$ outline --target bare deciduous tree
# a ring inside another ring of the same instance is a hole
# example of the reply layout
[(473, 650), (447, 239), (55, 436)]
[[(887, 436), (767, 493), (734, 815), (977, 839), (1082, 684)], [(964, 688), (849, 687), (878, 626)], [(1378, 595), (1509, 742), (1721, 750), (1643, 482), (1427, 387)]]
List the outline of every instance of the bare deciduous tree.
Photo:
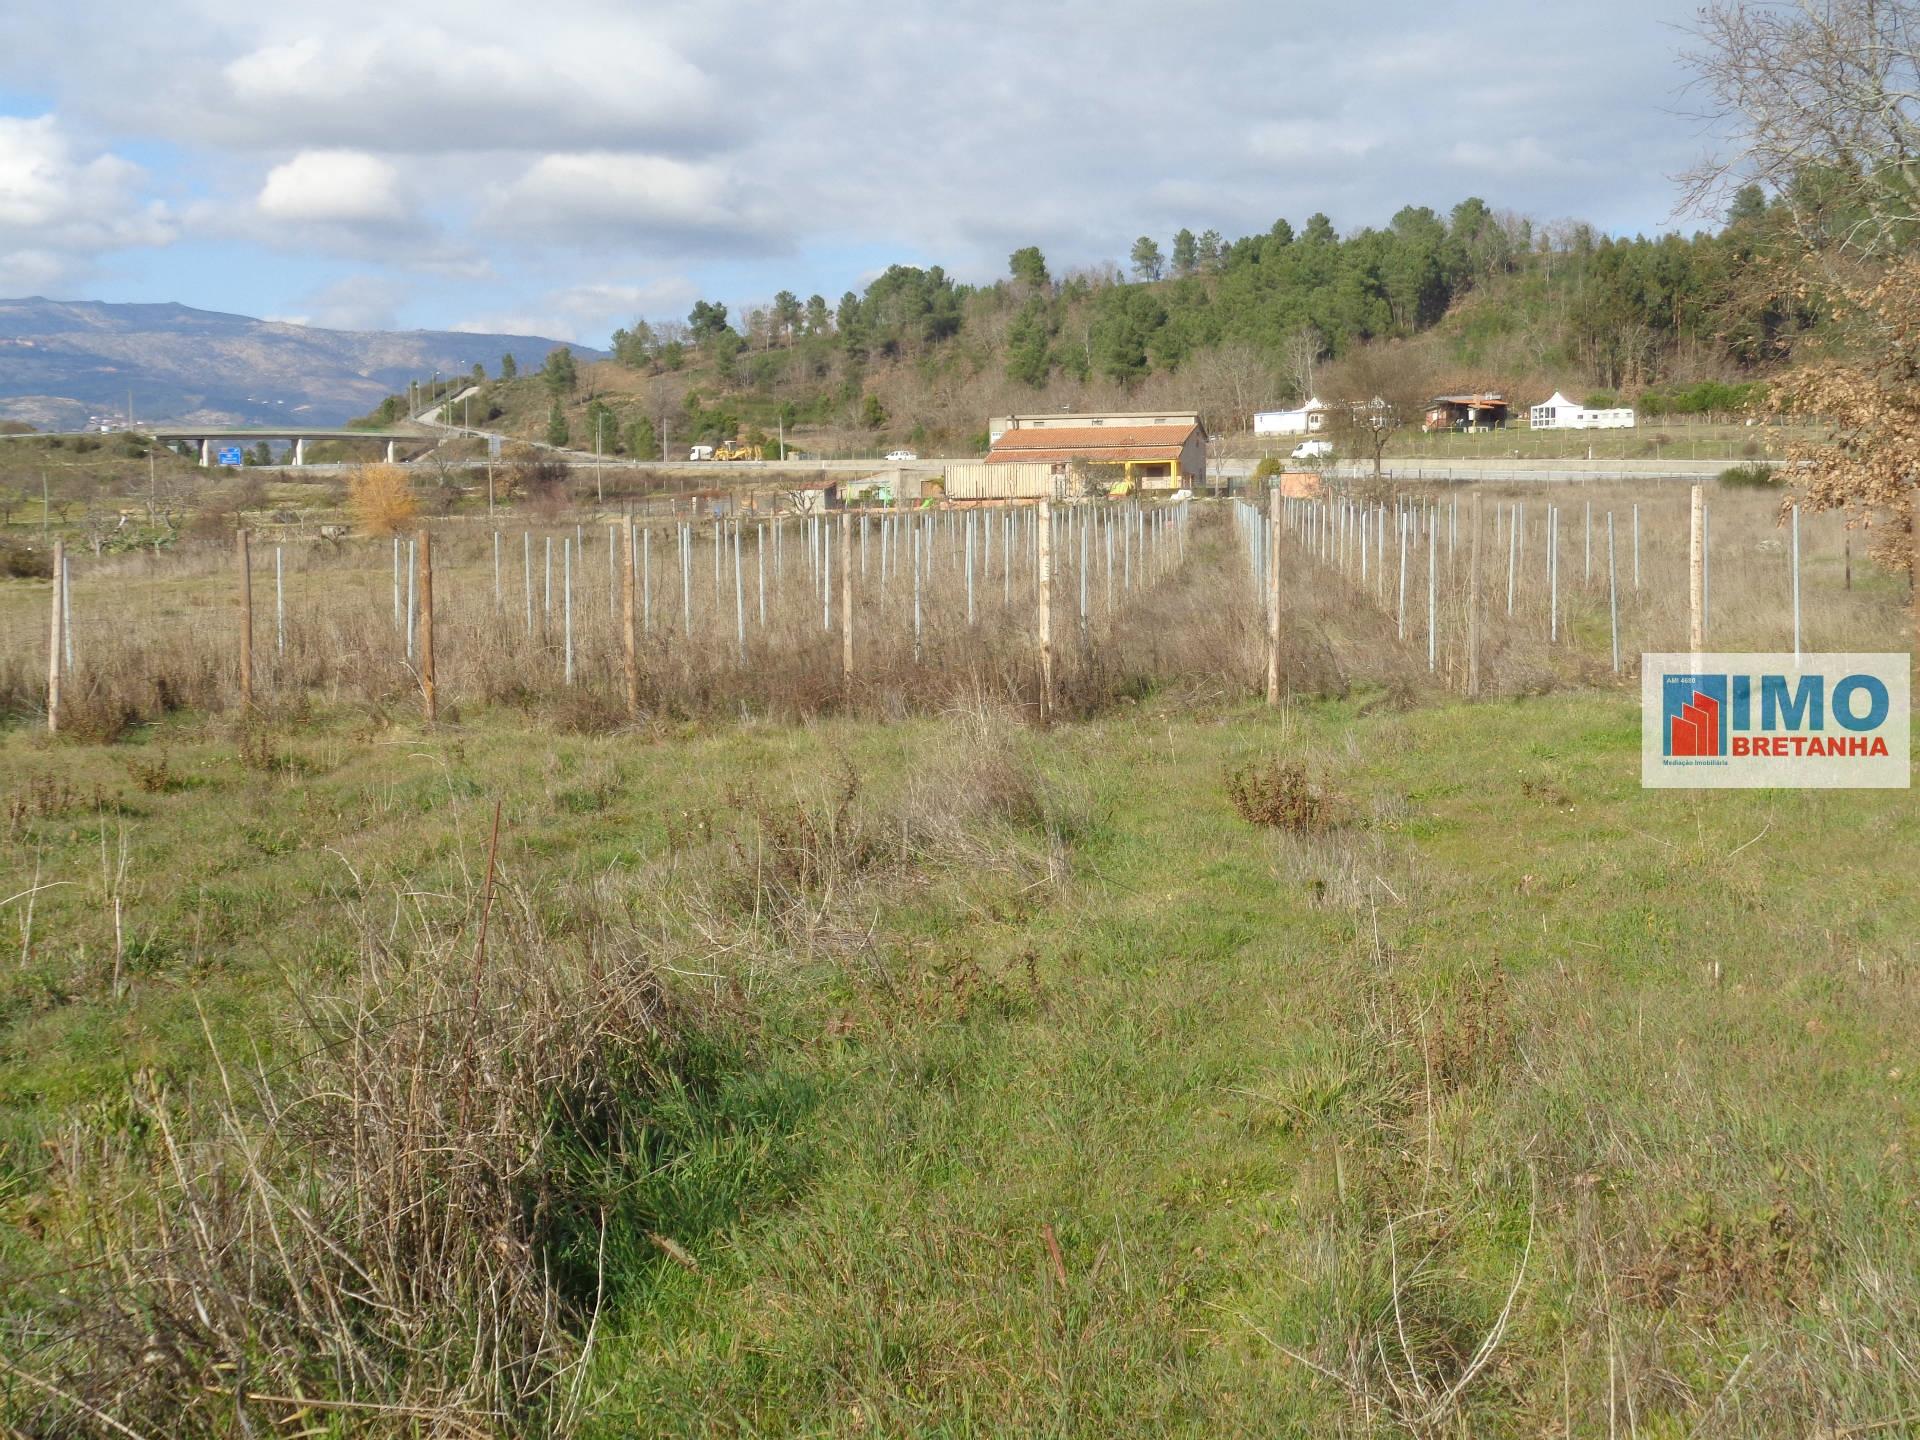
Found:
[(1195, 353), (1180, 369), (1191, 403), (1197, 403), (1207, 432), (1216, 435), (1250, 430), (1254, 412), (1272, 401), (1278, 388), (1271, 363), (1259, 348), (1244, 341), (1226, 341)]
[[(1790, 446), (1798, 489), (1816, 507), (1849, 509), (1870, 525), (1879, 516), (1898, 541), (1877, 550), (1890, 563), (1904, 559), (1920, 580), (1915, 477), (1920, 476), (1920, 408), (1912, 400), (1920, 362), (1911, 319), (1920, 300), (1920, 265), (1910, 246), (1920, 220), (1920, 0), (1798, 0), (1792, 5), (1713, 0), (1699, 14), (1690, 66), (1728, 145), (1685, 177), (1694, 207), (1716, 205), (1732, 185), (1755, 182), (1773, 190), (1793, 220), (1797, 243), (1775, 283), (1801, 287), (1824, 302), (1845, 338), (1845, 361), (1801, 367), (1775, 386), (1771, 404), (1780, 411), (1823, 417), (1831, 427), (1823, 442)], [(1920, 588), (1915, 588), (1915, 628), (1920, 631)]]
[(1296, 388), (1299, 402), (1303, 404), (1314, 396), (1314, 371), (1325, 350), (1325, 340), (1315, 326), (1306, 324), (1291, 332), (1282, 343), (1282, 358), (1285, 372)]
[(1761, 4), (1740, 0), (1715, 0), (1701, 9), (1691, 30), (1697, 45), (1686, 57), (1706, 117), (1733, 141), (1682, 176), (1688, 209), (1718, 214), (1738, 185), (1758, 183), (1784, 200), (1807, 245), (1866, 257), (1885, 252), (1920, 224), (1920, 4), (1913, 0), (1798, 0), (1791, 4)]

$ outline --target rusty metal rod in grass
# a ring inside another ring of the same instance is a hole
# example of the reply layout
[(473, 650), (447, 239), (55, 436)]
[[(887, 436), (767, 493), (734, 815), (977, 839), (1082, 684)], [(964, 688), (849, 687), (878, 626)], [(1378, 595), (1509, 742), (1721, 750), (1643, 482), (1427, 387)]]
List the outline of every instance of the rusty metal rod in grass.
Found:
[(502, 802), (497, 797), (491, 823), (487, 863), (483, 883), (482, 905), (471, 969), (470, 996), (470, 1019), (461, 1069), (463, 1076), (463, 1111), (466, 1091), (465, 1086), (479, 1017), (486, 945), (495, 885), (496, 864)]

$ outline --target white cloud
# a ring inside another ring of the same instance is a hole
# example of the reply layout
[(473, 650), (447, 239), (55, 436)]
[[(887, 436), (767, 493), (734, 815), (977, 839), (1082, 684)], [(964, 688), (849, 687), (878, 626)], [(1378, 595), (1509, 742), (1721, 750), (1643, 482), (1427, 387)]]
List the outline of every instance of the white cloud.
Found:
[(550, 149), (596, 144), (640, 144), (671, 149), (699, 148), (727, 126), (723, 92), (644, 17), (583, 12), (580, 6), (547, 6), (535, 18), (518, 6), (480, 3), (442, 7), (442, 15), (371, 16), (355, 5), (297, 19), (292, 36), (269, 38), (223, 66), (213, 87), (201, 89), (191, 122), (205, 132), (239, 145), (300, 143), (407, 152)]
[(308, 314), (302, 323), (322, 328), (352, 330), (377, 330), (394, 328), (399, 308), (407, 296), (406, 287), (392, 277), (364, 273), (349, 276), (325, 286), (302, 298)]
[(94, 259), (106, 252), (171, 243), (176, 229), (165, 206), (142, 195), (147, 177), (140, 167), (110, 153), (82, 154), (54, 114), (32, 118), (0, 117), (0, 288), (15, 291), (48, 288), (84, 271)]
[(613, 329), (630, 324), (634, 319), (683, 315), (700, 294), (700, 288), (688, 277), (676, 275), (640, 284), (592, 282), (549, 292), (534, 306), (472, 316), (448, 327), (461, 332), (535, 334), (603, 347)]
[[(488, 221), (501, 229), (572, 234), (584, 242), (645, 238), (656, 242), (675, 239), (746, 248), (768, 245), (777, 230), (771, 206), (734, 181), (721, 166), (653, 155), (602, 151), (546, 154), (495, 194), (488, 210)], [(597, 233), (602, 227), (616, 231), (613, 237)]]
[(1541, 140), (1533, 136), (1521, 136), (1494, 143), (1475, 141), (1457, 141), (1446, 151), (1449, 162), (1462, 168), (1483, 170), (1506, 175), (1539, 174), (1561, 169), (1561, 162)]
[(259, 212), (268, 219), (288, 222), (374, 226), (403, 224), (410, 218), (411, 207), (401, 193), (400, 174), (392, 163), (376, 156), (349, 150), (306, 150), (269, 171), (257, 200)]
[(1312, 121), (1280, 121), (1257, 124), (1247, 135), (1247, 150), (1255, 160), (1270, 164), (1315, 165), (1341, 164), (1363, 157), (1378, 148), (1379, 141), (1332, 123)]
[(21, 295), (44, 293), (58, 288), (67, 278), (71, 270), (69, 262), (61, 256), (45, 250), (22, 249), (11, 251), (0, 251), (0, 294)]
[[(1535, 215), (1580, 214), (1613, 231), (1658, 226), (1698, 139), (1675, 114), (1671, 23), (1680, 0), (1615, 0), (1602, 27), (1584, 9), (1490, 0), (1469, 30), (1430, 3), (1378, 0), (1356, 39), (1353, 16), (1320, 10), (1280, 13), (1249, 0), (1072, 0), (1056, 8), (998, 0), (943, 7), (846, 0), (835, 6), (774, 6), (758, 0), (642, 5), (629, 0), (547, 0), (531, 14), (520, 0), (292, 0), (266, 7), (253, 0), (16, 0), (0, 6), (0, 88), (56, 96), (63, 122), (142, 142), (125, 153), (160, 171), (185, 212), (158, 222), (256, 255), (243, 277), (261, 308), (308, 310), (280, 257), (347, 256), (368, 272), (405, 273), (414, 290), (406, 314), (549, 313), (568, 290), (690, 273), (708, 295), (838, 292), (891, 260), (941, 264), (965, 279), (999, 276), (1010, 248), (1040, 243), (1057, 271), (1120, 258), (1138, 233), (1167, 239), (1180, 225), (1246, 235), (1323, 210), (1345, 230), (1381, 223), (1406, 203), (1445, 210), (1469, 193)], [(355, 155), (364, 184), (331, 189), (262, 180), (313, 155)], [(90, 152), (66, 160), (134, 201), (126, 208), (81, 207), (102, 224), (143, 215), (142, 187)], [(0, 254), (65, 254), (64, 236), (0, 228)], [(142, 283), (165, 286), (168, 267), (145, 264)], [(203, 284), (208, 265), (177, 272)]]

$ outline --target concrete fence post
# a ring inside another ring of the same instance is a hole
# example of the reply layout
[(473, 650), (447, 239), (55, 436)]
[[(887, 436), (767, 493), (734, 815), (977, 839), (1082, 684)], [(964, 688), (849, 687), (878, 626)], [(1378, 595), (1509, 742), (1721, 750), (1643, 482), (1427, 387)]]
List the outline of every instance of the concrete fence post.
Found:
[(47, 729), (50, 734), (58, 734), (60, 719), (63, 659), (65, 549), (63, 540), (55, 540), (52, 564), (52, 594), (48, 667)]
[(427, 725), (437, 723), (437, 689), (434, 650), (434, 623), (431, 544), (429, 531), (421, 530), (418, 539), (418, 557), (420, 600), (420, 672), (424, 715)]
[(242, 708), (250, 711), (253, 703), (253, 626), (249, 532), (243, 527), (236, 534), (236, 554), (239, 573), (240, 626), (239, 645), (239, 677)]
[(1041, 714), (1043, 721), (1051, 719), (1053, 700), (1053, 656), (1051, 618), (1052, 586), (1052, 540), (1051, 501), (1044, 499), (1039, 502), (1036, 530), (1036, 573), (1037, 577), (1036, 596), (1039, 655), (1041, 667)]
[(1267, 659), (1266, 695), (1268, 706), (1277, 706), (1280, 702), (1281, 661), (1280, 567), (1281, 511), (1281, 488), (1275, 483), (1269, 491), (1266, 558)]
[(1689, 613), (1689, 648), (1695, 655), (1704, 651), (1705, 572), (1704, 521), (1704, 487), (1694, 483), (1690, 493)]
[(841, 515), (840, 540), (842, 658), (843, 684), (851, 691), (854, 672), (854, 594), (853, 567), (851, 563), (851, 543), (852, 527), (851, 518), (844, 510)]
[(1481, 559), (1483, 508), (1482, 497), (1477, 490), (1472, 499), (1470, 515), (1468, 595), (1467, 599), (1468, 663), (1467, 687), (1469, 696), (1477, 698), (1480, 693)]
[(639, 677), (636, 623), (635, 523), (630, 513), (625, 520), (626, 531), (621, 570), (622, 628), (624, 672), (627, 714), (630, 722), (637, 721), (639, 713)]

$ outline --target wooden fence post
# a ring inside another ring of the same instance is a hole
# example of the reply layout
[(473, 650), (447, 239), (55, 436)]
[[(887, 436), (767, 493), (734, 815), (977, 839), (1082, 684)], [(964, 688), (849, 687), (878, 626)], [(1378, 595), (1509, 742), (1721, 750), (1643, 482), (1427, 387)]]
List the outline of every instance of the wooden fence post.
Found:
[(63, 665), (65, 565), (66, 560), (63, 540), (54, 540), (52, 566), (52, 596), (48, 677), (47, 726), (49, 734), (58, 734)]
[(1051, 502), (1043, 498), (1039, 503), (1036, 534), (1037, 550), (1037, 591), (1036, 600), (1039, 652), (1041, 667), (1041, 714), (1043, 721), (1050, 720), (1053, 702), (1053, 656), (1051, 624), (1052, 578), (1051, 553)]
[(1267, 626), (1268, 630), (1267, 699), (1268, 706), (1277, 706), (1280, 702), (1281, 663), (1280, 658), (1281, 634), (1280, 595), (1281, 486), (1274, 482), (1269, 489), (1266, 580)]
[(1690, 542), (1689, 587), (1690, 618), (1689, 639), (1690, 650), (1697, 654), (1704, 651), (1704, 486), (1693, 484), (1690, 496)]
[(626, 519), (626, 530), (622, 570), (623, 627), (626, 704), (629, 721), (637, 721), (639, 710), (639, 682), (635, 604), (636, 579), (635, 570), (635, 524), (630, 512)]
[(434, 621), (430, 533), (423, 529), (418, 536), (417, 556), (420, 606), (420, 635), (419, 644), (420, 670), (425, 721), (430, 725), (437, 722), (437, 695), (434, 656)]
[(253, 623), (250, 560), (250, 533), (243, 527), (236, 534), (236, 547), (239, 576), (240, 617), (239, 672), (242, 710), (251, 710), (253, 702)]

